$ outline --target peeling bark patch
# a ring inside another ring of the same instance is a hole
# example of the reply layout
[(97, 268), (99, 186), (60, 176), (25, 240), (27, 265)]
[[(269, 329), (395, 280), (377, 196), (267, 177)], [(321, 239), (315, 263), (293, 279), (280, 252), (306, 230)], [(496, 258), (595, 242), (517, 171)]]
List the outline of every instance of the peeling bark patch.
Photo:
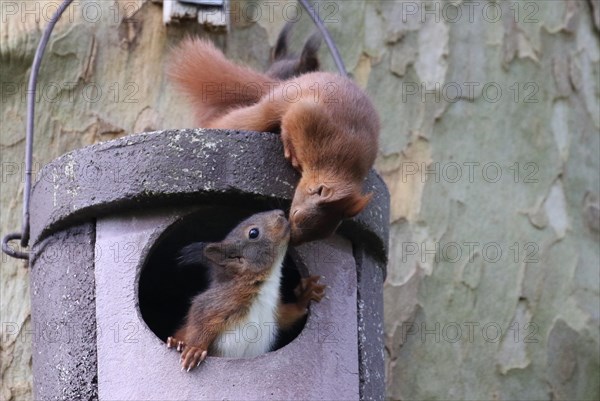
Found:
[(579, 339), (579, 333), (574, 330), (570, 327), (562, 320), (558, 320), (554, 325), (549, 333), (547, 349), (548, 367), (548, 378), (557, 399), (564, 399), (567, 395), (567, 384), (574, 375), (577, 365), (576, 344)]
[(464, 265), (460, 267), (460, 279), (463, 284), (467, 287), (472, 290), (476, 290), (480, 282), (483, 268), (484, 268), (484, 263), (483, 259), (477, 250), (470, 259), (466, 259), (466, 261)]
[(138, 115), (134, 124), (134, 132), (148, 132), (158, 130), (161, 125), (159, 113), (151, 107), (145, 107)]
[(417, 55), (417, 50), (409, 41), (405, 40), (392, 47), (391, 51), (390, 64), (390, 71), (399, 77), (403, 77), (406, 73), (407, 68), (415, 62)]
[(445, 23), (437, 23), (432, 19), (428, 19), (427, 22), (419, 32), (418, 37), (419, 52), (415, 63), (415, 67), (427, 90), (431, 90), (439, 86), (444, 82), (448, 65), (447, 59), (448, 49), (449, 29)]
[(573, 33), (576, 31), (578, 25), (579, 7), (576, 0), (567, 0), (566, 7), (564, 22), (564, 28), (566, 32)]
[(138, 38), (142, 31), (143, 23), (143, 19), (139, 10), (142, 8), (137, 8), (133, 13), (124, 16), (119, 25), (118, 30), (119, 40), (122, 48), (131, 51), (135, 49), (139, 43), (139, 39)]
[(529, 58), (539, 64), (539, 59), (534, 48), (526, 34), (519, 26), (517, 22), (512, 16), (505, 12), (504, 17), (504, 26), (503, 51), (503, 65), (506, 69), (510, 63), (515, 57), (524, 58)]
[(539, 229), (544, 229), (548, 224), (548, 218), (546, 214), (542, 208), (540, 203), (532, 209), (526, 212), (530, 223), (535, 227)]
[(506, 69), (511, 61), (515, 58), (517, 51), (517, 42), (515, 34), (512, 32), (516, 30), (516, 23), (513, 19), (509, 18), (504, 18), (504, 35), (502, 45), (503, 53), (503, 65)]
[(577, 60), (572, 60), (569, 67), (569, 80), (574, 90), (579, 91), (582, 89), (582, 72)]
[(364, 90), (367, 86), (367, 85), (371, 70), (371, 61), (370, 57), (363, 53), (360, 57), (356, 66), (354, 69), (353, 74), (355, 82)]
[(94, 70), (97, 53), (97, 46), (98, 48), (97, 42), (95, 36), (92, 35), (91, 40), (89, 52), (84, 65), (81, 75), (80, 75), (82, 80), (87, 83), (90, 82), (94, 74)]
[(527, 355), (526, 347), (528, 343), (522, 336), (523, 332), (530, 323), (532, 316), (527, 307), (527, 302), (521, 299), (517, 305), (513, 322), (515, 330), (507, 330), (502, 340), (497, 357), (498, 365), (499, 369), (502, 374), (506, 375), (509, 370), (514, 369), (525, 369), (531, 362)]
[(120, 127), (98, 116), (96, 116), (93, 122), (80, 131), (75, 131), (74, 134), (80, 136), (85, 145), (96, 143), (117, 138), (123, 136), (127, 133), (123, 127)]
[(393, 200), (391, 204), (391, 221), (394, 222), (404, 218), (410, 221), (414, 221), (419, 213), (421, 205), (421, 200), (425, 183), (422, 179), (421, 169), (425, 169), (431, 162), (429, 141), (417, 135), (416, 139), (409, 143), (399, 156), (398, 154), (385, 158), (377, 165), (381, 175), (389, 189), (391, 197)]
[(523, 31), (519, 33), (517, 37), (518, 48), (518, 54), (520, 58), (529, 58), (535, 62), (539, 62), (539, 60), (535, 50), (532, 45), (530, 40)]
[(390, 333), (386, 339), (386, 347), (391, 350), (392, 354), (396, 354), (397, 349), (403, 345), (406, 341), (406, 327), (401, 327), (407, 322), (414, 321), (415, 315), (418, 305), (418, 292), (423, 276), (422, 271), (416, 268), (404, 284), (400, 285), (391, 285), (387, 282), (384, 286), (384, 305), (391, 306), (395, 306), (394, 310), (388, 312), (387, 319), (383, 319), (386, 324), (386, 333)]
[(592, 231), (599, 232), (600, 230), (600, 197), (598, 193), (587, 192), (584, 198), (583, 205), (583, 210), (584, 220), (586, 224)]
[(552, 60), (552, 69), (554, 80), (559, 97), (568, 97), (572, 91), (570, 75), (569, 73), (570, 69), (570, 57), (554, 57)]
[(568, 124), (569, 120), (569, 107), (567, 103), (563, 101), (558, 101), (554, 104), (551, 123), (552, 131), (560, 156), (562, 163), (567, 161), (569, 150), (569, 138), (570, 136)]
[(600, 0), (588, 0), (589, 3), (592, 10), (593, 18), (594, 25), (597, 31), (600, 31)]
[(566, 200), (561, 181), (557, 180), (552, 187), (544, 203), (544, 209), (549, 220), (549, 223), (557, 234), (558, 238), (563, 238), (569, 225), (569, 221), (566, 208)]

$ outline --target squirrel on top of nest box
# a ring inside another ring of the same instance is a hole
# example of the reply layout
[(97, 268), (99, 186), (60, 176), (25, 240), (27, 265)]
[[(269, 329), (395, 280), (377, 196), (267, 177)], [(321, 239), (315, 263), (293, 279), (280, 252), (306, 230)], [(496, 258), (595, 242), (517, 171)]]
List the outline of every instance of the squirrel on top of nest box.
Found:
[[(367, 95), (347, 77), (327, 72), (303, 72), (318, 68), (309, 60), (316, 60), (315, 39), (309, 40), (305, 49), (307, 63), (287, 63), (287, 57), (275, 58), (275, 64), (267, 75), (229, 61), (213, 44), (206, 40), (188, 38), (174, 51), (168, 72), (177, 85), (191, 97), (200, 127), (254, 131), (280, 132), (286, 159), (302, 174), (292, 201), (289, 217), (291, 224), (291, 243), (296, 244), (327, 237), (335, 231), (343, 219), (355, 216), (365, 208), (373, 194), (362, 194), (363, 182), (376, 157), (380, 125), (378, 115)], [(287, 45), (283, 44), (280, 53), (287, 54)], [(282, 43), (286, 41), (287, 33), (283, 32)]]
[[(206, 245), (195, 243), (183, 249), (183, 258), (194, 261), (203, 260), (211, 270), (212, 278), (210, 287), (193, 298), (184, 324), (167, 342), (168, 348), (175, 347), (181, 354), (182, 369), (190, 370), (198, 365), (209, 355), (228, 357), (252, 357), (271, 351), (278, 332), (291, 327), (306, 315), (310, 300), (320, 301), (324, 295), (325, 286), (317, 283), (320, 276), (311, 276), (302, 280), (295, 290), (296, 303), (283, 304), (280, 294), (281, 269), (290, 238), (290, 227), (283, 211), (275, 210), (256, 214), (243, 221), (229, 233), (223, 241)], [(242, 334), (249, 323), (259, 328), (258, 340), (247, 341)]]

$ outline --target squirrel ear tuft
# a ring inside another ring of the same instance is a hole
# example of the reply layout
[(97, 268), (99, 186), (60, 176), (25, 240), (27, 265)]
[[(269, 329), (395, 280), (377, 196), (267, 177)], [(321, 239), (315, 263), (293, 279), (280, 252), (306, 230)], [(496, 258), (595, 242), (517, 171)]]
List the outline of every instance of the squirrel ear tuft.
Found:
[(344, 214), (346, 218), (350, 218), (355, 216), (361, 212), (367, 205), (371, 200), (374, 194), (370, 193), (366, 195), (357, 194), (352, 196), (349, 200), (345, 209)]

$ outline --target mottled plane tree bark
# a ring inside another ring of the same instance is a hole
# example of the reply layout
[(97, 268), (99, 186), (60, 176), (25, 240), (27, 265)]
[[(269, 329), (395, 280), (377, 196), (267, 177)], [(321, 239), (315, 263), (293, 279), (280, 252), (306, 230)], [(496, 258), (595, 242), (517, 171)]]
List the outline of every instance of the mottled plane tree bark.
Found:
[[(376, 167), (388, 185), (392, 196), (390, 255), (385, 291), (385, 337), (387, 361), (387, 396), (392, 399), (600, 399), (599, 381), (600, 139), (600, 8), (597, 0), (521, 0), (465, 2), (378, 0), (318, 1), (317, 3), (354, 79), (370, 92), (383, 120), (380, 151)], [(267, 66), (269, 51), (286, 18), (295, 18), (296, 7), (289, 1), (231, 1), (230, 27), (226, 34), (205, 29), (192, 20), (164, 27), (160, 1), (75, 1), (54, 32), (41, 70), (36, 115), (35, 169), (71, 149), (137, 132), (193, 125), (190, 108), (163, 76), (169, 49), (188, 32), (210, 37), (233, 58), (262, 69)], [(22, 191), (26, 85), (29, 69), (42, 29), (58, 1), (0, 1), (0, 6), (0, 151), (1, 158), (0, 229), (3, 234), (19, 228)], [(24, 263), (2, 256), (0, 285), (2, 337), (0, 345), (0, 400), (31, 399), (31, 337), (42, 334), (30, 324), (28, 273)], [(297, 47), (314, 27), (303, 14), (292, 40)], [(325, 46), (320, 50), (325, 70), (335, 70)]]

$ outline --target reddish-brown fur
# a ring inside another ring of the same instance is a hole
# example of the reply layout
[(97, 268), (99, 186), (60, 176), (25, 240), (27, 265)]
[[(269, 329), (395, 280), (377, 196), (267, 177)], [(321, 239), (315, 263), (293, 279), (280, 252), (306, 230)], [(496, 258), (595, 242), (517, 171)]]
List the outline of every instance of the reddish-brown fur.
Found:
[[(237, 226), (222, 242), (209, 244), (203, 250), (205, 261), (212, 270), (213, 278), (209, 289), (194, 297), (184, 324), (167, 342), (167, 347), (176, 347), (181, 353), (182, 369), (190, 370), (202, 362), (206, 356), (215, 353), (214, 340), (229, 327), (241, 321), (247, 316), (263, 285), (275, 268), (282, 267), (276, 265), (278, 258), (285, 254), (289, 240), (289, 225), (282, 211), (272, 211), (254, 215)], [(325, 286), (317, 283), (319, 276), (313, 276), (302, 280), (296, 291), (297, 301), (291, 304), (283, 304), (280, 298), (277, 313), (277, 322), (279, 330), (289, 328), (306, 315), (308, 306), (311, 300), (320, 301), (324, 294)], [(246, 237), (250, 228), (258, 228), (261, 234), (256, 240)]]
[[(285, 156), (302, 175), (293, 199), (290, 214), (293, 244), (326, 237), (333, 233), (342, 219), (355, 216), (368, 204), (371, 195), (362, 195), (363, 181), (374, 162), (378, 147), (379, 121), (377, 113), (365, 93), (346, 77), (326, 72), (314, 72), (298, 76), (286, 81), (280, 81), (229, 61), (209, 42), (198, 39), (188, 39), (175, 51), (170, 73), (176, 83), (191, 96), (197, 111), (199, 125), (208, 128), (223, 128), (256, 131), (280, 131)], [(224, 89), (215, 92), (215, 87)]]
[(187, 39), (173, 52), (173, 60), (168, 71), (171, 77), (185, 93), (189, 94), (195, 107), (197, 120), (202, 123), (209, 121), (236, 107), (252, 105), (261, 99), (264, 93), (264, 89), (277, 82), (276, 78), (270, 78), (247, 67), (235, 65), (226, 59), (222, 52), (215, 47), (210, 42), (198, 39)]

